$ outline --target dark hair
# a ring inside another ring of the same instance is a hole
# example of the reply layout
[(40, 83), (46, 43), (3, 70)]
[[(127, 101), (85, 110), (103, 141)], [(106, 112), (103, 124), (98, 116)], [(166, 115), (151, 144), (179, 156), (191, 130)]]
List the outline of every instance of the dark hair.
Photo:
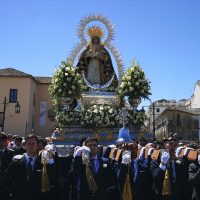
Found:
[(171, 140), (167, 140), (167, 139), (163, 142), (164, 146), (164, 148), (167, 144), (172, 145), (173, 145), (173, 142)]
[(85, 141), (85, 146), (88, 142), (95, 141), (97, 144), (98, 146), (98, 139), (95, 137), (88, 137)]
[(38, 136), (38, 139), (40, 143), (43, 143), (41, 144), (45, 147), (47, 144), (47, 140), (45, 138)]
[(22, 141), (23, 140), (22, 137), (18, 136), (17, 136), (13, 139), (16, 141)]
[(8, 137), (4, 132), (0, 132), (0, 140), (4, 141), (8, 139)]
[(32, 134), (28, 135), (25, 139), (25, 144), (27, 140), (30, 139), (36, 139), (38, 145), (39, 141), (38, 136), (34, 135), (35, 134)]
[(187, 147), (193, 148), (194, 149), (198, 149), (198, 144), (192, 142), (188, 144)]
[(80, 142), (80, 146), (83, 146), (83, 143), (86, 141), (87, 137), (82, 137), (84, 138), (81, 138)]

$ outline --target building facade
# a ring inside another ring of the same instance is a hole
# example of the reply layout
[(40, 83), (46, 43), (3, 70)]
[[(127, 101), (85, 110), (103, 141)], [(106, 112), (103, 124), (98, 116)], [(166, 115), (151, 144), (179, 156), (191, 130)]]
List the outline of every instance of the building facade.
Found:
[[(55, 121), (51, 111), (52, 109), (52, 104), (50, 96), (48, 92), (48, 88), (51, 81), (51, 77), (35, 77), (31, 75), (17, 70), (12, 68), (6, 68), (4, 69), (0, 69), (0, 112), (4, 111), (3, 106), (6, 105), (5, 114), (5, 119), (3, 123), (1, 117), (1, 124), (4, 123), (4, 133), (15, 134), (22, 136), (32, 133), (46, 137), (51, 135), (52, 131), (55, 126)], [(18, 101), (20, 105), (20, 113), (15, 113), (15, 105)], [(6, 96), (6, 104), (3, 103)]]
[(156, 119), (155, 124), (156, 129), (155, 132), (155, 136), (157, 140), (163, 140), (164, 138), (168, 138), (170, 137), (170, 133), (177, 133), (181, 136), (182, 140), (189, 141), (199, 141), (200, 131), (199, 127), (200, 117), (200, 112), (198, 111), (190, 110), (183, 108), (176, 106), (178, 107), (169, 107), (162, 112)]

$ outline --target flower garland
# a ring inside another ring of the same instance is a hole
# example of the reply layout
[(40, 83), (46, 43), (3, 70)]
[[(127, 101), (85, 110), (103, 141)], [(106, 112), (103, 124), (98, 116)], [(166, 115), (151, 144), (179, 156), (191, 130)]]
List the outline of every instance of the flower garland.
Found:
[(122, 81), (118, 91), (120, 97), (128, 96), (129, 97), (134, 98), (138, 98), (140, 97), (145, 99), (146, 97), (147, 99), (150, 94), (151, 96), (150, 89), (150, 82), (146, 79), (145, 74), (144, 72), (136, 62), (133, 62), (132, 66), (129, 68), (122, 78)]
[(90, 126), (99, 127), (97, 126), (104, 127), (112, 127), (118, 125), (119, 117), (118, 118), (118, 113), (117, 109), (108, 105), (94, 105), (87, 109), (83, 115), (81, 123), (81, 125), (86, 126)]

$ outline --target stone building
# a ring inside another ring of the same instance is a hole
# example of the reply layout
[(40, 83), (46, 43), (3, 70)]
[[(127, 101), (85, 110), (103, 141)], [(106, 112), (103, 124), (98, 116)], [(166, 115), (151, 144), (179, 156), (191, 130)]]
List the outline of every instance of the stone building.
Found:
[[(55, 125), (54, 117), (51, 111), (52, 109), (52, 104), (50, 96), (48, 90), (49, 85), (51, 81), (51, 77), (35, 77), (31, 75), (15, 69), (11, 68), (7, 68), (3, 69), (0, 69), (0, 109), (1, 117), (3, 113), (4, 100), (6, 96), (6, 102), (5, 119), (3, 123), (2, 118), (0, 118), (1, 122), (0, 123), (1, 124), (0, 131), (4, 123), (4, 131), (6, 133), (17, 134), (21, 136), (24, 136), (31, 133), (34, 133), (45, 137), (51, 135), (53, 129)], [(17, 101), (20, 105), (20, 113), (18, 114), (15, 113), (14, 108)]]
[(190, 141), (199, 141), (200, 131), (200, 112), (197, 110), (191, 110), (181, 107), (176, 106), (178, 107), (169, 107), (164, 110), (156, 119), (155, 124), (155, 137), (159, 140), (170, 137), (170, 133), (177, 133), (181, 136), (183, 140)]

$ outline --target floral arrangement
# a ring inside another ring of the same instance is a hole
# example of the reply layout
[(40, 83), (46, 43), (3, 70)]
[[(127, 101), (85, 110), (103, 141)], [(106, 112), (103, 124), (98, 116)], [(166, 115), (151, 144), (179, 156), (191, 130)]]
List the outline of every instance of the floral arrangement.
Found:
[[(102, 127), (110, 127), (119, 126), (119, 110), (115, 108), (108, 105), (94, 105), (89, 108), (90, 109), (84, 110), (86, 109), (82, 109), (79, 111), (63, 111), (57, 112), (56, 119), (57, 123), (58, 122), (57, 126), (61, 127), (64, 125), (66, 125), (79, 124), (83, 126)], [(138, 111), (128, 110), (128, 124), (131, 125), (143, 125), (146, 118), (145, 112), (141, 110), (142, 111)]]
[(79, 124), (81, 120), (82, 114), (82, 112), (76, 111), (60, 111), (62, 112), (58, 112), (56, 116), (56, 121), (58, 122), (58, 126), (61, 127), (64, 125), (75, 124)]
[(78, 72), (78, 68), (72, 66), (71, 62), (68, 60), (66, 61), (62, 61), (61, 64), (58, 69), (56, 69), (54, 74), (52, 78), (51, 84), (49, 88), (49, 91), (53, 99), (58, 99), (66, 97), (69, 97), (80, 98), (82, 91), (87, 88), (86, 87), (83, 80), (81, 76)]
[(122, 81), (118, 91), (119, 92), (119, 96), (122, 97), (127, 96), (131, 98), (148, 98), (149, 95), (151, 95), (150, 90), (150, 82), (146, 79), (144, 71), (140, 68), (139, 64), (135, 62), (133, 62), (132, 66), (129, 68), (122, 78)]
[(138, 124), (143, 125), (146, 119), (146, 115), (144, 110), (135, 110), (137, 111), (130, 110), (128, 114), (129, 125), (130, 124)]
[(117, 109), (108, 105), (94, 105), (92, 106), (86, 110), (82, 117), (81, 124), (82, 125), (86, 126), (90, 126), (99, 127), (97, 126), (104, 127), (112, 127), (118, 125), (119, 117), (118, 118), (118, 113)]

